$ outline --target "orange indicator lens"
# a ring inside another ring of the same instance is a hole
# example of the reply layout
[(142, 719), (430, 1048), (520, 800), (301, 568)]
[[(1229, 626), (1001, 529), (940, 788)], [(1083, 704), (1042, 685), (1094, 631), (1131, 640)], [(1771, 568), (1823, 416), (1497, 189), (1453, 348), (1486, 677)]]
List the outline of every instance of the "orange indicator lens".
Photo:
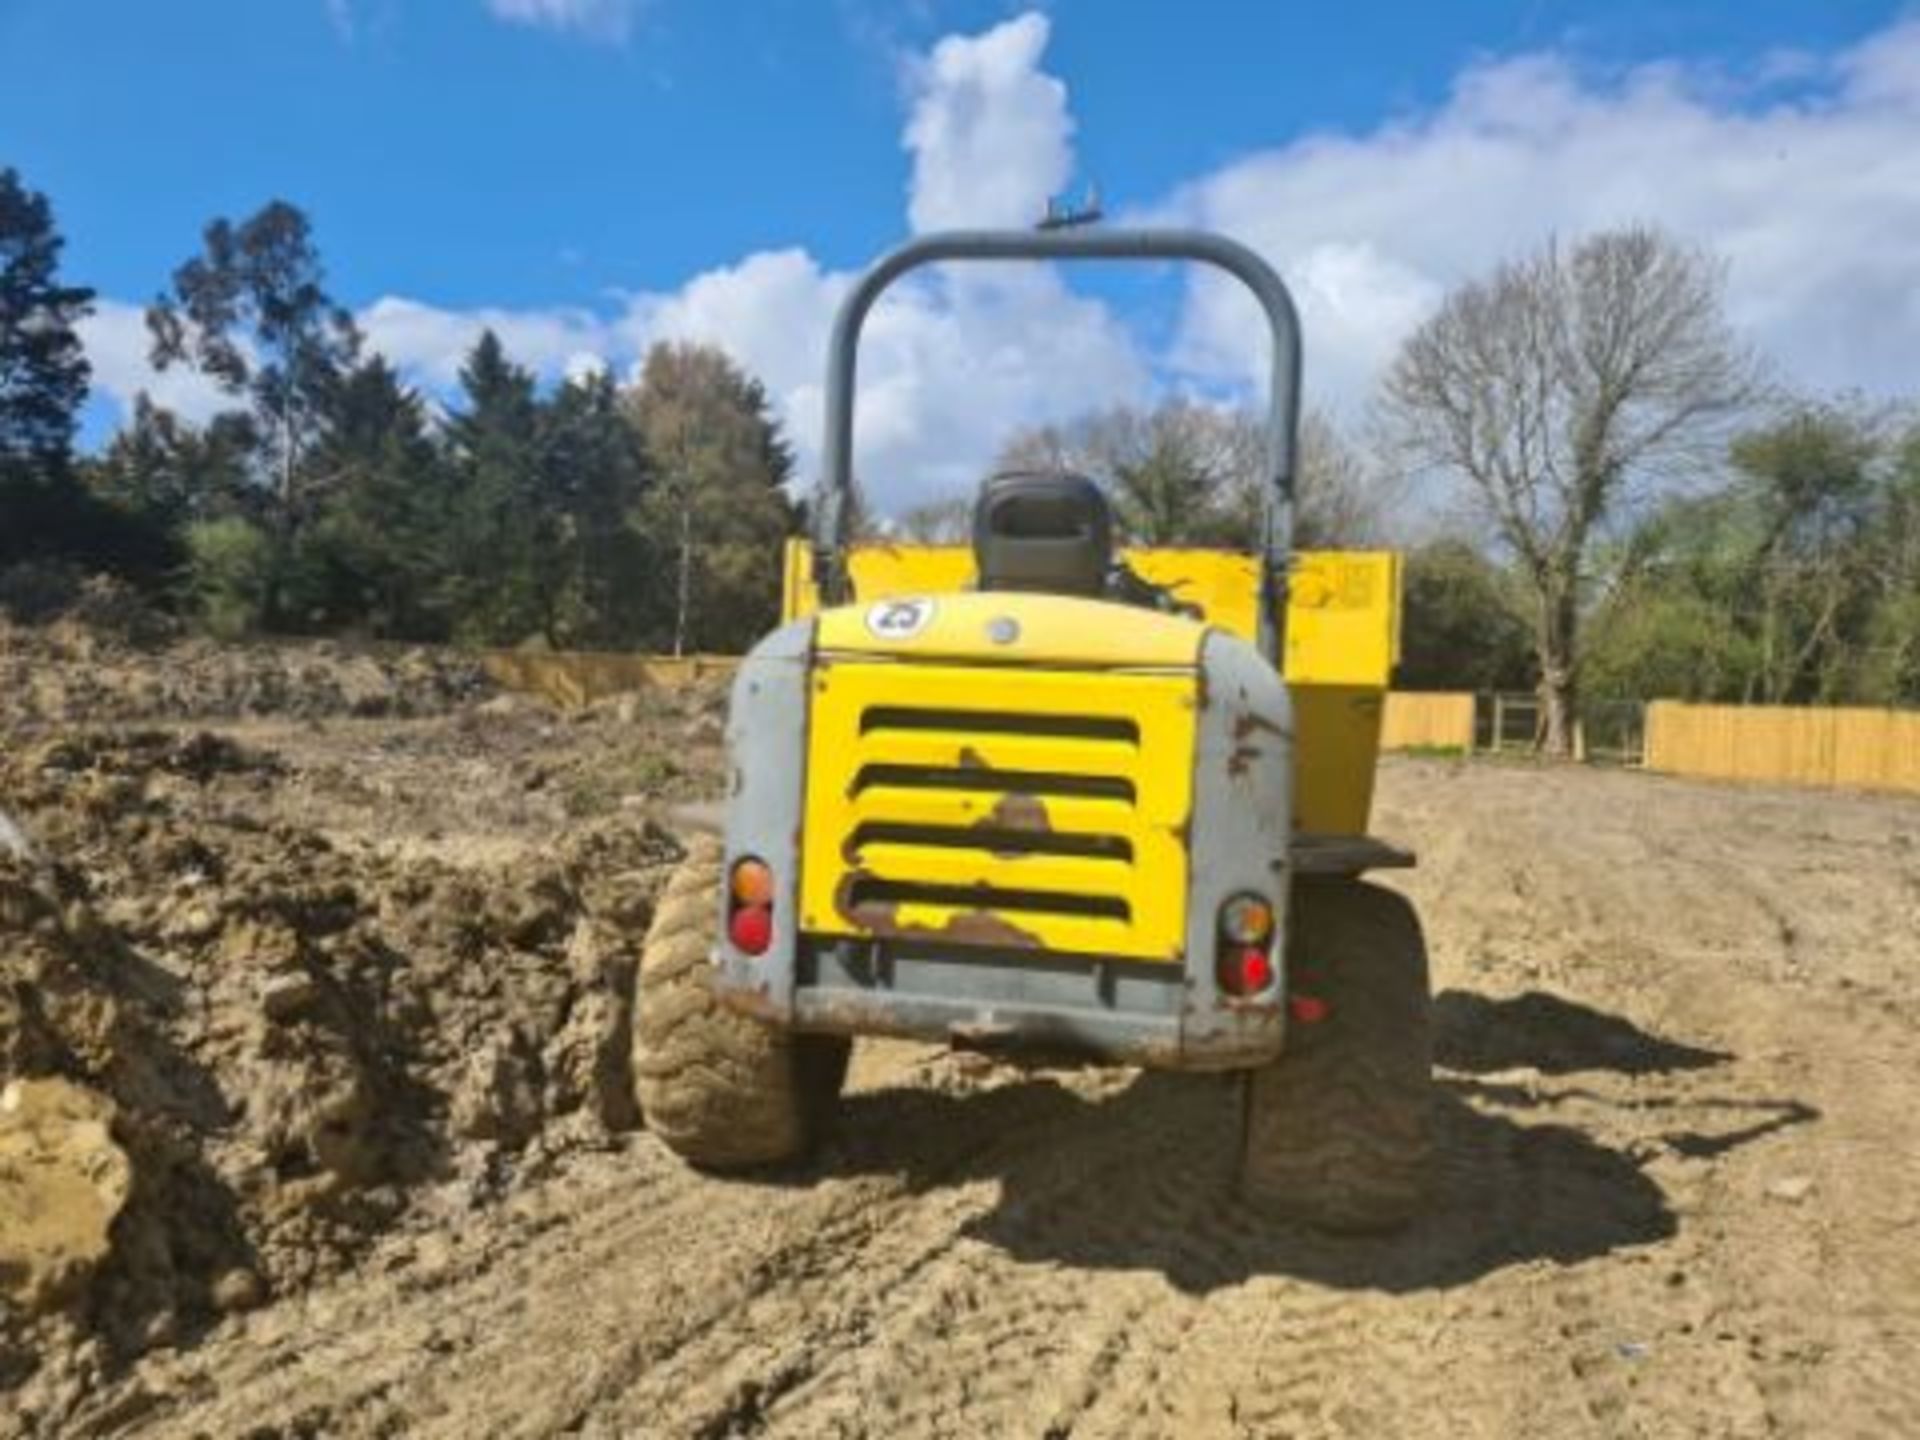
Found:
[(771, 904), (773, 896), (773, 876), (769, 867), (759, 859), (747, 858), (738, 862), (732, 870), (731, 891), (735, 903), (745, 906), (766, 906)]
[(1220, 920), (1222, 932), (1228, 940), (1241, 945), (1260, 945), (1272, 935), (1274, 920), (1272, 908), (1263, 898), (1253, 895), (1240, 895), (1228, 900), (1222, 907)]

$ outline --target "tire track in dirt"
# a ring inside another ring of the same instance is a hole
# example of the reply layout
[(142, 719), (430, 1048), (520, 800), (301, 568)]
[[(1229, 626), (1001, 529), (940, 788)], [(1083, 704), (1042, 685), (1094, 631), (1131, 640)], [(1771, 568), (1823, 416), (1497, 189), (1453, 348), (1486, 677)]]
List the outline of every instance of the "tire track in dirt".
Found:
[[(1180, 1144), (1143, 1154), (1143, 1142), (1168, 1115), (1165, 1104), (1127, 1105), (1124, 1093), (1088, 1100), (1055, 1145), (1025, 1148), (998, 1179), (998, 1199), (985, 1194), (966, 1221), (964, 1239), (909, 1287), (893, 1293), (870, 1344), (844, 1355), (769, 1414), (774, 1429), (796, 1434), (847, 1429), (855, 1422), (898, 1433), (1064, 1433), (1164, 1287), (1144, 1270), (1087, 1284), (1075, 1268), (1116, 1229), (1144, 1259), (1157, 1235), (1180, 1233), (1159, 1214), (1140, 1206), (1126, 1178), (1148, 1161), (1163, 1175), (1187, 1168)], [(1220, 1172), (1210, 1166), (1191, 1170), (1189, 1185), (1217, 1190)]]
[[(1459, 1346), (1448, 1347), (1449, 1364), (1435, 1365), (1435, 1339), (1462, 1319), (1445, 1286), (1474, 1269), (1474, 1233), (1498, 1222), (1483, 1202), (1518, 1179), (1514, 1165), (1486, 1155), (1490, 1143), (1473, 1124), (1448, 1124), (1443, 1132), (1437, 1213), (1401, 1237), (1343, 1239), (1321, 1236), (1267, 1219), (1244, 1205), (1180, 1193), (1161, 1213), (1172, 1233), (1187, 1236), (1178, 1273), (1185, 1283), (1151, 1342), (1132, 1346), (1107, 1391), (1074, 1428), (1075, 1435), (1173, 1434), (1328, 1435), (1423, 1433), (1437, 1415), (1456, 1416), (1452, 1434), (1474, 1433), (1474, 1418), (1499, 1411), (1500, 1367), (1527, 1357), (1508, 1353), (1487, 1368), (1484, 1357), (1515, 1349), (1512, 1343), (1468, 1347), (1476, 1362), (1462, 1365)], [(1209, 1137), (1222, 1158), (1228, 1152), (1229, 1133)]]
[[(647, 1417), (698, 1433), (745, 1420), (754, 1423), (787, 1392), (806, 1391), (818, 1383), (817, 1370), (844, 1354), (872, 1354), (874, 1346), (887, 1347), (921, 1296), (939, 1292), (952, 1275), (965, 1272), (978, 1245), (966, 1232), (993, 1203), (992, 1177), (1019, 1165), (1020, 1157), (1043, 1151), (1035, 1125), (1060, 1126), (1060, 1110), (1087, 1103), (1060, 1086), (1017, 1081), (930, 1105), (928, 1096), (904, 1092), (853, 1101), (849, 1127), (868, 1127), (895, 1147), (910, 1134), (961, 1126), (991, 1138), (940, 1184), (914, 1161), (910, 1140), (905, 1158), (895, 1151), (888, 1164), (906, 1163), (913, 1171), (920, 1204), (904, 1223), (878, 1230), (851, 1267), (806, 1276), (791, 1291), (759, 1297), (729, 1330), (744, 1338), (730, 1345), (723, 1340), (684, 1357), (687, 1364), (657, 1371), (619, 1400), (616, 1416)], [(857, 1153), (841, 1163), (867, 1164), (869, 1157)]]

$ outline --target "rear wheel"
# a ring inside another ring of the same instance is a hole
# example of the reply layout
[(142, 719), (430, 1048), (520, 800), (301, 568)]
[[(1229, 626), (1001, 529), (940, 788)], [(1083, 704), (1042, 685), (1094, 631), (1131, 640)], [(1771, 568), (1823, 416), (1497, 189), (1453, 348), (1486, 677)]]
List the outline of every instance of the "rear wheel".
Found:
[(1329, 1013), (1316, 1024), (1294, 1024), (1282, 1057), (1244, 1077), (1243, 1184), (1260, 1204), (1323, 1229), (1362, 1232), (1395, 1229), (1413, 1218), (1425, 1199), (1432, 1148), (1431, 1009), (1426, 949), (1417, 918), (1406, 900), (1394, 892), (1354, 881), (1310, 882), (1297, 886), (1290, 923), (1290, 974), (1305, 991), (1326, 1001)]
[(798, 1035), (726, 1009), (714, 996), (712, 955), (720, 909), (722, 858), (718, 843), (702, 836), (669, 881), (648, 931), (637, 972), (633, 1056), (636, 1096), (647, 1126), (684, 1159), (701, 1168), (732, 1169), (780, 1162), (806, 1153), (835, 1110), (848, 1066), (850, 1041), (843, 1037)]

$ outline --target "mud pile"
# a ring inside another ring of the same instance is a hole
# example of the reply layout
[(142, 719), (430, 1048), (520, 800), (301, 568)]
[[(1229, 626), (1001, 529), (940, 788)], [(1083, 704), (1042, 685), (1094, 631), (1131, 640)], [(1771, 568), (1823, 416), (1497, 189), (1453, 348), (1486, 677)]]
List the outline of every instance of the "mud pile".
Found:
[[(627, 1060), (633, 951), (678, 845), (644, 819), (619, 813), (570, 830), (550, 851), (485, 868), (342, 847), (304, 826), (266, 818), (286, 768), (275, 755), (213, 735), (92, 732), (0, 753), (0, 808), (14, 839), (0, 838), (0, 1086), (57, 1076), (77, 1089), (75, 1124), (103, 1119), (131, 1171), (107, 1256), (81, 1257), (88, 1284), (0, 1284), (0, 1389), (25, 1377), (39, 1356), (59, 1354), (70, 1390), (114, 1357), (189, 1338), (216, 1316), (313, 1283), (341, 1269), (431, 1193), (436, 1203), (469, 1208), (634, 1124)], [(0, 1169), (0, 1189), (31, 1187), (37, 1174), (71, 1185), (80, 1163)], [(94, 1336), (92, 1344), (42, 1344), (31, 1337), (51, 1325)], [(64, 1274), (57, 1255), (40, 1272)]]
[(0, 726), (282, 717), (309, 719), (343, 716), (403, 718), (445, 714), (495, 691), (478, 662), (448, 651), (386, 647), (363, 649), (330, 642), (229, 645), (182, 635), (162, 617), (128, 608), (110, 595), (101, 595), (44, 625), (18, 625), (0, 617)]
[(127, 1200), (132, 1172), (124, 1150), (111, 1137), (113, 1106), (99, 1093), (61, 1079), (15, 1080), (0, 1091), (0, 1288), (27, 1310), (45, 1310), (86, 1283), (95, 1267), (111, 1252), (111, 1230)]

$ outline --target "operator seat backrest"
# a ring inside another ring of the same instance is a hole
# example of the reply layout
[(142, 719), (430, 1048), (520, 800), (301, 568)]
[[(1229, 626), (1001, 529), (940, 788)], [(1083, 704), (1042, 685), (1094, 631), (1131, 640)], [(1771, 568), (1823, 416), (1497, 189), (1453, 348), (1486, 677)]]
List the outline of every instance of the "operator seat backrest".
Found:
[(973, 515), (973, 541), (979, 588), (1099, 597), (1106, 591), (1114, 562), (1114, 523), (1110, 503), (1101, 488), (1087, 477), (1067, 471), (1013, 471), (992, 476), (982, 484)]

